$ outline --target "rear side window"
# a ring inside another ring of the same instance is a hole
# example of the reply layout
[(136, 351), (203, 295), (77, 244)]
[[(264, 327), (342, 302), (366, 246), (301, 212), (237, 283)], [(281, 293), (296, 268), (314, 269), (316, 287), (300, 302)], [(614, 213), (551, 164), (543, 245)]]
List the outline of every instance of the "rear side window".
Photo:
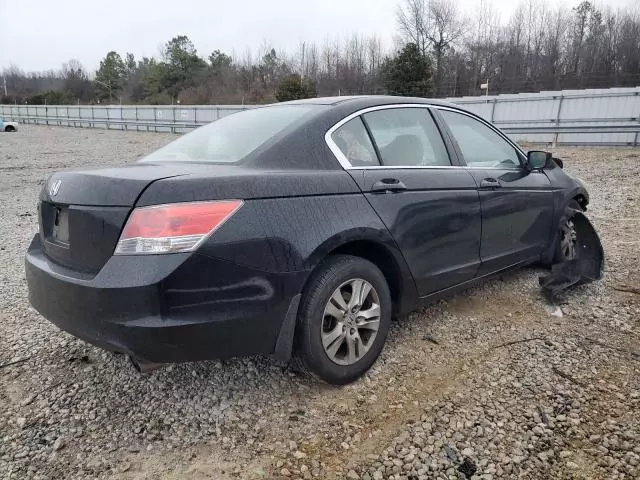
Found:
[(356, 117), (346, 123), (332, 133), (331, 138), (348, 160), (352, 166), (379, 166), (379, 164), (375, 150), (364, 125), (360, 117)]
[(316, 112), (327, 107), (316, 105), (282, 105), (251, 109), (230, 115), (199, 128), (187, 134), (144, 158), (144, 161), (160, 162), (165, 161), (177, 162), (236, 163), (285, 130), (311, 116)]
[(395, 108), (374, 111), (363, 115), (365, 121), (370, 130), (379, 152), (382, 164), (389, 166), (451, 166), (450, 160), (440, 133), (433, 119), (426, 108)]
[(468, 166), (492, 168), (509, 168), (516, 169), (520, 167), (520, 160), (515, 148), (496, 132), (481, 122), (467, 115), (445, 110), (441, 110), (441, 114), (451, 131), (462, 152), (465, 161)]

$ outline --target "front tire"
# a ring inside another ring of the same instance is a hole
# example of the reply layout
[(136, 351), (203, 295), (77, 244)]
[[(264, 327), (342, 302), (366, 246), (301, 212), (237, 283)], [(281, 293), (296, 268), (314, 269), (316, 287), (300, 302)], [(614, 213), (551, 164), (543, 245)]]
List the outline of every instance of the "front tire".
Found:
[(296, 334), (295, 357), (298, 368), (311, 373), (330, 384), (341, 385), (353, 382), (369, 370), (381, 352), (388, 332), (392, 309), (390, 291), (384, 276), (375, 264), (359, 257), (341, 255), (330, 257), (314, 271), (304, 291), (298, 315), (298, 326)]
[(9, 133), (11, 132), (15, 132), (16, 130), (16, 128), (10, 125), (5, 128), (5, 132)]

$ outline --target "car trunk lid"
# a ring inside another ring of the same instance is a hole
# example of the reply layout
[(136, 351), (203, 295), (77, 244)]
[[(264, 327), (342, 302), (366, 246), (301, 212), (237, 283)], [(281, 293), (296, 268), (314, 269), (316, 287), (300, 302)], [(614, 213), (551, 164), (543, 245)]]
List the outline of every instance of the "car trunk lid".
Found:
[(97, 273), (113, 253), (123, 227), (132, 208), (143, 191), (155, 181), (188, 174), (197, 169), (193, 166), (164, 166), (139, 164), (133, 166), (116, 168), (62, 172), (54, 174), (45, 185), (40, 195), (39, 210), (40, 237), (46, 255), (57, 263), (74, 270), (89, 273)]

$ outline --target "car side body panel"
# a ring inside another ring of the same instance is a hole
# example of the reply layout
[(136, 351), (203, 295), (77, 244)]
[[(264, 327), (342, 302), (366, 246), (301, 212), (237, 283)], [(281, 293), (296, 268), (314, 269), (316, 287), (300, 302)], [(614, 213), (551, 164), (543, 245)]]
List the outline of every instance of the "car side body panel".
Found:
[[(527, 172), (523, 170), (481, 169), (475, 168), (467, 170), (474, 176), (478, 185), (482, 210), (482, 228), (481, 253), (482, 265), (477, 275), (481, 276), (540, 255), (548, 244), (552, 231), (552, 222), (554, 214), (551, 184), (543, 172)], [(482, 181), (487, 178), (497, 181), (498, 187), (482, 188)]]
[[(395, 169), (365, 170), (363, 184), (366, 197), (387, 227), (403, 253), (415, 279), (419, 294), (424, 296), (475, 277), (480, 264), (479, 256), (481, 229), (480, 203), (473, 179), (464, 169), (443, 167), (426, 169)], [(393, 193), (372, 192), (372, 186), (384, 177), (400, 180), (408, 190)]]
[(305, 282), (309, 273), (332, 252), (354, 242), (370, 242), (379, 246), (392, 258), (402, 283), (399, 287), (401, 294), (398, 300), (397, 311), (405, 312), (416, 306), (417, 298), (414, 280), (401, 252), (385, 225), (361, 193), (353, 194), (253, 200), (247, 201), (237, 213), (198, 250), (201, 254), (225, 260), (240, 265), (268, 272), (285, 273), (303, 272), (301, 279)]

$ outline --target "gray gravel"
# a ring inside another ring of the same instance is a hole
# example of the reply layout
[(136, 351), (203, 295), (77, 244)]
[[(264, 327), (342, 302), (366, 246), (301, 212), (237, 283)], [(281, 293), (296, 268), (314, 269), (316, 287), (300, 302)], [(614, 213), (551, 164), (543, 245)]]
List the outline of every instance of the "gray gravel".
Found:
[(357, 383), (337, 390), (298, 377), (268, 357), (167, 366), (147, 376), (139, 376), (121, 356), (101, 351), (56, 329), (29, 307), (21, 258), (36, 229), (36, 198), (45, 176), (57, 169), (112, 165), (130, 161), (174, 138), (170, 135), (26, 126), (15, 135), (0, 135), (0, 228), (3, 233), (0, 248), (0, 365), (18, 362), (0, 369), (0, 478), (248, 478), (450, 479), (465, 478), (639, 478), (640, 470), (640, 308), (639, 295), (619, 290), (640, 287), (640, 149), (557, 149), (568, 169), (589, 183), (593, 201), (588, 213), (602, 235), (608, 262), (605, 281), (577, 288), (561, 306), (563, 317), (554, 316), (539, 294), (537, 278), (543, 271), (533, 268), (506, 275), (461, 295), (426, 308), (393, 325), (387, 347), (372, 371)]

